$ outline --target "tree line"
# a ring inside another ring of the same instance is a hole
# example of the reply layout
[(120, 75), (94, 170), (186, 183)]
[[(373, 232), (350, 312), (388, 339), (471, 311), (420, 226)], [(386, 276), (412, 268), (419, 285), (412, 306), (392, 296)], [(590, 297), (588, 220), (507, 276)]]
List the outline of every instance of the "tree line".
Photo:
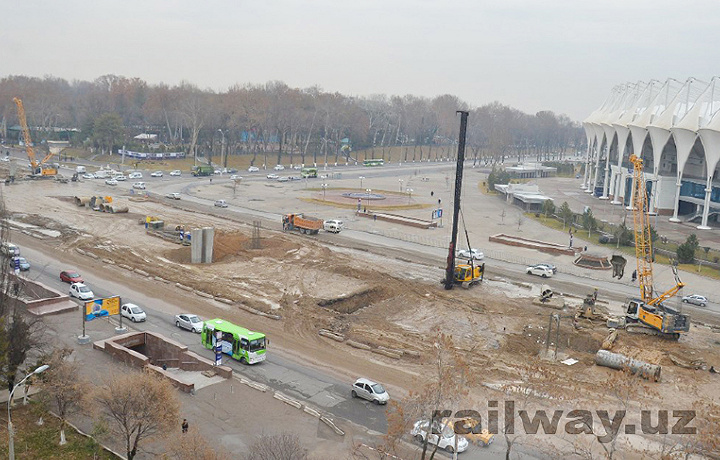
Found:
[[(173, 86), (162, 84), (151, 85), (141, 79), (106, 74), (92, 81), (69, 81), (54, 77), (9, 76), (0, 80), (0, 115), (4, 133), (18, 121), (12, 97), (20, 97), (24, 102), (29, 124), (42, 139), (67, 139), (78, 145), (93, 147), (108, 152), (131, 143), (133, 136), (143, 132), (157, 134), (159, 142), (168, 148), (179, 148), (189, 154), (216, 154), (223, 147), (228, 154), (253, 154), (253, 164), (259, 155), (276, 155), (278, 164), (285, 158), (298, 163), (319, 163), (322, 159), (352, 158), (353, 151), (371, 148), (373, 157), (384, 158), (391, 147), (420, 147), (420, 159), (429, 157), (433, 146), (451, 146), (457, 142), (459, 126), (456, 110), (470, 111), (467, 137), (468, 157), (489, 165), (511, 158), (540, 160), (561, 158), (565, 151), (581, 149), (585, 141), (581, 126), (566, 116), (547, 111), (529, 114), (497, 102), (475, 107), (450, 94), (427, 98), (410, 95), (398, 96), (377, 95), (358, 97), (322, 91), (318, 86), (303, 89), (290, 87), (283, 82), (275, 81), (262, 84), (237, 84), (220, 93), (186, 82)], [(59, 131), (58, 127), (80, 131)]]

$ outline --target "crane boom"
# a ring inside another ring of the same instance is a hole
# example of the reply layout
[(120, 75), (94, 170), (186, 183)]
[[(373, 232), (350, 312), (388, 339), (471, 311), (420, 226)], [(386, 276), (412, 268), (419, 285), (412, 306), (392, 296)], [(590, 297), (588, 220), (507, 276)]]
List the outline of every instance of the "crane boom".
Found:
[(36, 168), (38, 168), (39, 164), (36, 158), (34, 151), (32, 147), (32, 141), (30, 135), (29, 128), (27, 123), (26, 116), (22, 101), (20, 98), (15, 97), (13, 100), (17, 107), (19, 121), (21, 126), (25, 145), (27, 154), (34, 172)]

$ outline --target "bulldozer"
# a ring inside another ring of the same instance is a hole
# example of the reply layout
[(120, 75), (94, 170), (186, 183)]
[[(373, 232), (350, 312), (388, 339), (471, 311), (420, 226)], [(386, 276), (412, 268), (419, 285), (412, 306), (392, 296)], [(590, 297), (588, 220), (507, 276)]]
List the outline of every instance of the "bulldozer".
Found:
[(469, 289), (470, 287), (480, 283), (484, 277), (485, 264), (478, 265), (472, 264), (459, 264), (455, 265), (454, 278), (455, 283), (460, 285), (465, 289)]

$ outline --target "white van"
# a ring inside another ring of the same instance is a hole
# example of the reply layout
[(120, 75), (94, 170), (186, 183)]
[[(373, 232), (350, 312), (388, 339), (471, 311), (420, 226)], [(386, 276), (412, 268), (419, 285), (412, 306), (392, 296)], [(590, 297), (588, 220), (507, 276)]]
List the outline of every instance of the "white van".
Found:
[(86, 167), (84, 166), (77, 166), (76, 169), (76, 173), (81, 174), (86, 173)]
[(145, 190), (146, 188), (145, 183), (143, 182), (135, 182), (132, 187), (135, 189)]
[(324, 230), (328, 232), (335, 233), (339, 233), (343, 228), (343, 221), (339, 220), (325, 220), (323, 226)]
[(95, 177), (99, 179), (105, 179), (109, 177), (110, 177), (107, 170), (99, 170), (95, 173)]

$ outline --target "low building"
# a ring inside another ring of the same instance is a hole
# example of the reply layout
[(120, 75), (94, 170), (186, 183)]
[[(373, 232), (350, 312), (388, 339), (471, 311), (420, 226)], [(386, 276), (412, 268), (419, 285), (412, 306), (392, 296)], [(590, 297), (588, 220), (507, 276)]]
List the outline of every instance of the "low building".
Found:
[(556, 176), (557, 172), (557, 168), (553, 167), (545, 166), (539, 163), (529, 163), (506, 167), (505, 171), (510, 174), (510, 177), (514, 179), (526, 179), (548, 177)]
[(553, 199), (541, 193), (537, 184), (496, 184), (495, 189), (504, 195), (506, 200), (528, 212), (534, 212), (541, 211), (544, 202), (548, 200), (553, 201)]

